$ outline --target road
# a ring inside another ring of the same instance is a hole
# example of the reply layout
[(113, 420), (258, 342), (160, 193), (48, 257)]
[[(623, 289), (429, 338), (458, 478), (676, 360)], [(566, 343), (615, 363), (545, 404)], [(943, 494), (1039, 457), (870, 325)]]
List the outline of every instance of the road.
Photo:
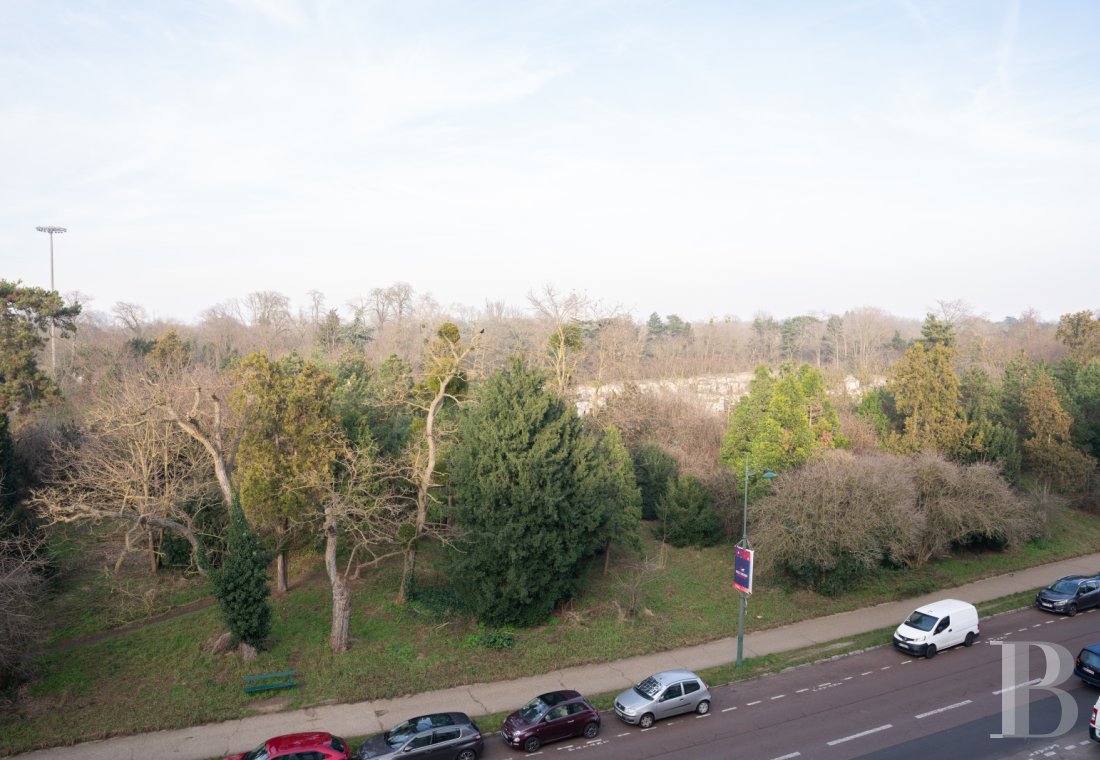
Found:
[(1002, 732), (1002, 692), (1010, 685), (1031, 704), (1031, 734), (1054, 732), (1061, 716), (1061, 703), (1049, 691), (1028, 688), (1026, 682), (1045, 674), (1042, 650), (1030, 646), (1030, 669), (1013, 684), (1002, 684), (1002, 644), (1032, 641), (1057, 643), (1075, 655), (1082, 646), (1100, 641), (1100, 612), (1093, 610), (1068, 618), (1030, 609), (983, 620), (980, 640), (970, 649), (959, 647), (939, 653), (933, 660), (916, 659), (887, 647), (714, 689), (711, 714), (673, 717), (645, 731), (622, 723), (611, 712), (605, 713), (600, 737), (589, 742), (582, 739), (553, 743), (530, 755), (508, 748), (498, 736), (488, 736), (484, 760), (541, 760), (576, 755), (595, 760), (642, 760), (646, 758), (676, 758), (680, 760), (711, 760), (736, 757), (740, 760), (846, 760), (854, 758), (959, 758), (963, 759), (1097, 756), (1100, 746), (1088, 740), (1087, 727), (1092, 705), (1100, 692), (1071, 677), (1059, 687), (1071, 695), (1079, 710), (1070, 732), (1055, 738), (989, 738)]

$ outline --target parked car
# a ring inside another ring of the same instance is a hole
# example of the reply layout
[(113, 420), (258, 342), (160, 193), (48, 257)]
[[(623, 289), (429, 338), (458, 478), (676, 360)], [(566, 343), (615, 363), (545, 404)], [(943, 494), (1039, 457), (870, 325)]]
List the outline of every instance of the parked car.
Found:
[(1041, 609), (1062, 613), (1072, 617), (1079, 611), (1100, 605), (1100, 576), (1069, 575), (1062, 578), (1036, 593), (1036, 605)]
[(1082, 649), (1075, 659), (1074, 674), (1090, 686), (1100, 687), (1100, 644), (1093, 644)]
[(562, 690), (539, 695), (510, 715), (503, 721), (500, 733), (506, 743), (529, 752), (536, 752), (544, 743), (580, 736), (590, 739), (596, 738), (600, 730), (601, 720), (598, 710), (576, 691)]
[(226, 760), (297, 760), (348, 760), (350, 756), (346, 742), (341, 738), (325, 732), (309, 732), (279, 736), (267, 740), (252, 751), (229, 756)]
[(465, 714), (458, 711), (420, 716), (404, 721), (388, 731), (369, 738), (359, 747), (356, 756), (359, 760), (391, 760), (395, 758), (431, 758), (435, 760), (475, 760), (482, 752), (484, 744), (480, 728)]
[(688, 670), (674, 670), (655, 674), (643, 680), (630, 689), (623, 692), (615, 698), (614, 709), (619, 718), (628, 723), (648, 728), (657, 720), (674, 715), (694, 711), (701, 715), (709, 713), (711, 696), (703, 680)]
[(897, 629), (893, 637), (893, 645), (900, 650), (931, 659), (938, 651), (961, 644), (969, 648), (980, 634), (977, 609), (970, 603), (954, 599), (946, 599), (924, 605), (913, 611)]
[(1100, 725), (1098, 725), (1098, 712), (1100, 712), (1100, 698), (1098, 698), (1097, 702), (1094, 704), (1090, 721), (1089, 736), (1093, 741), (1100, 742), (1100, 735), (1098, 735), (1098, 730), (1100, 730)]

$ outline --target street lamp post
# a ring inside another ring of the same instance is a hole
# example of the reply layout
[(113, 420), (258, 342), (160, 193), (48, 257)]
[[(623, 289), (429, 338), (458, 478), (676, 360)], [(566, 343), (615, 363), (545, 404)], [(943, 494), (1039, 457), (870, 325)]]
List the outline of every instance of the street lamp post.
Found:
[[(741, 541), (738, 545), (745, 549), (750, 549), (747, 533), (747, 514), (749, 479), (752, 475), (760, 475), (765, 478), (775, 478), (776, 474), (766, 469), (759, 471), (750, 471), (748, 457), (746, 456), (745, 465), (743, 519), (743, 529)], [(739, 615), (736, 665), (739, 669), (743, 663), (743, 644), (747, 598), (747, 592), (740, 589)]]
[[(54, 234), (61, 234), (66, 232), (67, 228), (56, 226), (39, 226), (35, 229), (40, 232), (44, 232), (49, 234), (50, 242), (50, 290), (54, 292), (54, 269), (53, 238)], [(56, 379), (56, 345), (54, 331), (54, 325), (51, 320), (50, 327), (51, 367), (51, 372)]]

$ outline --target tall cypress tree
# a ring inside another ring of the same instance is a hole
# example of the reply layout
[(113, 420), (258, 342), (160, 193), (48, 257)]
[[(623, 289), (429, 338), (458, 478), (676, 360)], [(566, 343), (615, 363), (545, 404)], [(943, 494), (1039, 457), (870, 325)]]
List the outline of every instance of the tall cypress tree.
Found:
[[(487, 625), (531, 625), (543, 622), (558, 604), (573, 595), (583, 564), (604, 546), (620, 522), (606, 513), (624, 499), (608, 499), (607, 457), (602, 455), (596, 438), (583, 432), (580, 420), (561, 398), (543, 389), (547, 377), (514, 358), (509, 366), (490, 377), (462, 416), (451, 468), (455, 499), (454, 518), (459, 534), (452, 557), (452, 573), (468, 606)], [(635, 510), (636, 486), (630, 509)]]
[(227, 541), (227, 554), (221, 567), (211, 573), (212, 585), (224, 620), (235, 640), (261, 649), (271, 629), (271, 610), (268, 600), (269, 591), (267, 573), (267, 566), (271, 559), (271, 554), (263, 550), (254, 532), (248, 524), (238, 499), (236, 497), (231, 507)]

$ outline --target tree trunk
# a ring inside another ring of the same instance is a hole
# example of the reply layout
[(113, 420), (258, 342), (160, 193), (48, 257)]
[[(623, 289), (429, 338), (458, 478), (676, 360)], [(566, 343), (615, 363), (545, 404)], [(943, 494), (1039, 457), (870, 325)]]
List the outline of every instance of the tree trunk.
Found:
[(329, 577), (332, 591), (332, 623), (330, 635), (330, 645), (334, 653), (346, 652), (349, 647), (349, 633), (351, 609), (350, 594), (346, 581), (337, 568), (336, 560), (338, 536), (330, 515), (326, 515), (325, 536), (326, 534), (325, 563), (326, 571)]
[(151, 577), (155, 577), (158, 569), (158, 563), (153, 531), (151, 528), (146, 532), (147, 540), (147, 547), (149, 563), (149, 569)]
[(404, 566), (400, 585), (395, 602), (399, 605), (404, 605), (408, 600), (413, 590), (413, 586), (415, 581), (415, 570), (417, 547), (414, 539), (406, 549), (404, 556)]
[(287, 593), (289, 588), (288, 581), (288, 553), (284, 550), (280, 550), (276, 556), (276, 567), (275, 571), (276, 587), (276, 591), (281, 594)]

